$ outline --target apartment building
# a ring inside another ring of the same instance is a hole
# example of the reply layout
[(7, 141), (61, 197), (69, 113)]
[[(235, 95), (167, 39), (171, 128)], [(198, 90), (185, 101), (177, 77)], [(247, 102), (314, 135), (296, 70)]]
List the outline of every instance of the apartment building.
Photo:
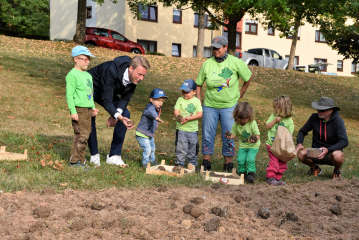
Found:
[[(157, 51), (163, 53), (167, 56), (184, 57), (195, 57), (198, 32), (198, 16), (192, 9), (180, 10), (173, 7), (163, 7), (161, 3), (157, 6), (139, 7), (143, 18), (139, 19), (132, 14), (125, 0), (119, 0), (117, 4), (106, 1), (101, 7), (91, 0), (87, 0), (87, 13), (86, 26), (107, 28), (119, 32), (132, 41), (139, 43), (148, 51)], [(355, 72), (359, 71), (359, 64), (354, 63), (350, 60), (344, 60), (342, 56), (328, 46), (318, 28), (306, 23), (300, 27), (295, 57), (295, 64), (303, 65), (318, 62), (325, 62), (331, 64), (322, 68), (322, 72), (335, 73), (342, 76), (350, 76)], [(279, 32), (272, 29), (266, 30), (247, 14), (237, 25), (236, 44), (236, 51), (262, 47), (272, 49), (281, 54), (284, 58), (288, 58), (292, 41), (291, 37), (279, 38)], [(50, 39), (72, 39), (76, 29), (77, 13), (77, 0), (50, 0)], [(219, 35), (228, 36), (227, 30), (224, 26), (219, 30), (212, 30), (208, 29), (211, 23), (206, 13), (204, 41), (205, 49), (204, 54), (206, 58), (211, 56), (210, 46), (212, 38)]]

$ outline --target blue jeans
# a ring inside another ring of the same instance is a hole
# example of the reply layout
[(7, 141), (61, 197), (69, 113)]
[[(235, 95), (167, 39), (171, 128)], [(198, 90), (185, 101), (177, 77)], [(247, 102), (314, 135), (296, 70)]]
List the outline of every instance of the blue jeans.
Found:
[(202, 155), (210, 155), (214, 154), (214, 143), (217, 130), (218, 122), (222, 123), (221, 124), (222, 150), (222, 156), (235, 156), (234, 139), (228, 139), (224, 136), (226, 131), (231, 131), (234, 120), (232, 116), (233, 111), (237, 104), (232, 107), (219, 109), (210, 107), (203, 105), (203, 109), (202, 132)]
[(143, 166), (147, 166), (148, 163), (152, 163), (155, 162), (155, 146), (154, 137), (147, 138), (136, 136), (136, 138), (140, 146), (143, 151), (142, 158), (142, 164)]

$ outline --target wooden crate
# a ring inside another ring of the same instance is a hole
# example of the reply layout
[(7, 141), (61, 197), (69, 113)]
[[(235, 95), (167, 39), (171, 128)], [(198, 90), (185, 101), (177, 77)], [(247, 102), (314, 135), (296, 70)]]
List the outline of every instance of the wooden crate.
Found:
[[(152, 168), (150, 163), (147, 164), (146, 173), (146, 174), (163, 175), (173, 176), (178, 177), (182, 177), (187, 174), (191, 174), (195, 173), (195, 166), (191, 164), (188, 164), (188, 169), (184, 168), (181, 168), (180, 173), (177, 173), (171, 172), (174, 166), (165, 165), (165, 160), (161, 160), (161, 165), (152, 166)], [(163, 166), (166, 170), (166, 171), (157, 170), (159, 166)], [(187, 169), (187, 173), (183, 172)]]
[(244, 184), (244, 174), (240, 174), (242, 175), (240, 176), (236, 174), (236, 170), (237, 169), (233, 168), (232, 173), (220, 172), (214, 172), (215, 174), (227, 176), (231, 176), (231, 175), (235, 177), (235, 179), (233, 178), (229, 178), (213, 177), (209, 176), (210, 171), (204, 171), (204, 167), (202, 165), (201, 167), (200, 174), (206, 179), (204, 180), (209, 180), (216, 183), (216, 182), (220, 182), (231, 185), (239, 185)]
[(24, 154), (22, 154), (7, 152), (5, 151), (6, 147), (5, 146), (1, 146), (0, 151), (0, 160), (13, 160), (11, 161), (20, 160), (27, 160), (27, 151), (25, 148)]

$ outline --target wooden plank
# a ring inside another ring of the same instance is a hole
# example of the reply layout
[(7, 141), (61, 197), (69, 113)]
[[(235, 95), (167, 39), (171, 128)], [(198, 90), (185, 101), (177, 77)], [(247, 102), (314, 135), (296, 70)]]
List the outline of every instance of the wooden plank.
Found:
[(202, 165), (200, 173), (202, 177), (206, 180), (208, 180), (214, 182), (219, 182), (224, 179), (227, 180), (229, 185), (239, 185), (244, 184), (244, 174), (241, 174), (241, 176), (238, 176), (235, 171), (237, 170), (233, 169), (232, 172), (233, 173), (219, 172), (213, 172), (218, 175), (230, 176), (234, 176), (235, 178), (236, 179), (231, 178), (219, 177), (213, 177), (209, 176), (210, 172), (211, 171), (205, 171), (204, 173), (204, 169)]
[(27, 150), (24, 151), (24, 154), (20, 154), (16, 153), (6, 152), (6, 148), (5, 146), (1, 146), (0, 151), (0, 160), (10, 160), (14, 161), (19, 160), (27, 160)]
[[(189, 169), (181, 168), (180, 173), (171, 172), (174, 166), (165, 165), (165, 160), (162, 160), (161, 165), (153, 166), (151, 168), (150, 163), (147, 164), (146, 173), (146, 174), (163, 175), (174, 176), (178, 177), (182, 177), (185, 175), (195, 173), (195, 169), (191, 170)], [(164, 171), (158, 170), (158, 167), (160, 166), (164, 167), (166, 171)], [(184, 172), (186, 169), (187, 173)]]

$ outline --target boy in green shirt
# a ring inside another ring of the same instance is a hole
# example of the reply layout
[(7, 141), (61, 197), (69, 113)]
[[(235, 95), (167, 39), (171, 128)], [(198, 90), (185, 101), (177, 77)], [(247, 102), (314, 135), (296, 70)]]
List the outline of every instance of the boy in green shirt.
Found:
[(176, 117), (177, 122), (176, 127), (176, 138), (175, 142), (176, 150), (176, 166), (184, 167), (186, 160), (187, 155), (188, 162), (197, 167), (197, 157), (199, 148), (198, 139), (198, 121), (202, 116), (202, 108), (200, 100), (196, 97), (194, 97), (196, 93), (196, 89), (197, 85), (193, 79), (189, 79), (185, 80), (180, 88), (178, 88), (182, 90), (182, 97), (179, 97), (174, 108), (174, 114)]
[(93, 87), (92, 76), (85, 71), (88, 67), (90, 61), (90, 57), (94, 57), (86, 47), (78, 45), (72, 49), (72, 56), (76, 66), (66, 75), (66, 96), (68, 107), (70, 111), (72, 121), (72, 125), (74, 129), (74, 140), (71, 148), (70, 157), (70, 166), (77, 167), (84, 167), (86, 162), (85, 156), (85, 150), (87, 145), (87, 141), (91, 132), (91, 116), (95, 116), (98, 112), (95, 106), (93, 98)]

